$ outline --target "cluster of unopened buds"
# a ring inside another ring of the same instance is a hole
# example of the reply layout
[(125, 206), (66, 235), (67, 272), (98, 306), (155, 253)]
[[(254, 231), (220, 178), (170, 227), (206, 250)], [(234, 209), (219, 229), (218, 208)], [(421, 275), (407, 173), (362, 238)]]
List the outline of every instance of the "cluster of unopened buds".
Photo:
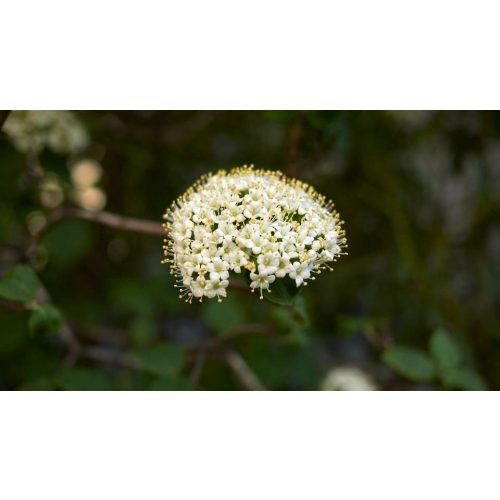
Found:
[(170, 264), (172, 273), (176, 276), (181, 295), (190, 302), (194, 298), (225, 298), (230, 279), (240, 275), (247, 280), (252, 291), (258, 289), (263, 299), (263, 292), (271, 293), (275, 282), (281, 279), (290, 280), (297, 287), (302, 286), (336, 260), (346, 246), (346, 241), (339, 216), (333, 209), (333, 205), (308, 185), (298, 180), (288, 178), (278, 171), (259, 170), (245, 166), (203, 177), (174, 202), (164, 215), (166, 235), (164, 246), (166, 258), (164, 262)]

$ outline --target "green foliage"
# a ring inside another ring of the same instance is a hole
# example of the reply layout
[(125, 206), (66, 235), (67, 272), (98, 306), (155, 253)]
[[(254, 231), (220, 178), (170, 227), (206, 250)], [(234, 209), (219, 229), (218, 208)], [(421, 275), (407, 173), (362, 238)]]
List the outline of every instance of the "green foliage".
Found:
[(445, 387), (456, 388), (471, 391), (477, 391), (486, 390), (487, 388), (481, 377), (473, 371), (465, 367), (460, 367), (458, 368), (452, 368), (442, 373), (442, 380)]
[(309, 332), (310, 328), (310, 320), (303, 295), (298, 295), (294, 301), (292, 306), (282, 306), (274, 307), (272, 313), (272, 317), (275, 325), (278, 331), (287, 335), (288, 340), (293, 344), (303, 345), (309, 342), (310, 338)]
[(245, 349), (245, 359), (266, 387), (275, 390), (313, 390), (318, 387), (321, 376), (321, 371), (314, 357), (314, 352), (312, 344), (296, 345), (272, 343), (265, 339), (256, 339)]
[(132, 338), (138, 345), (142, 345), (150, 343), (155, 337), (156, 333), (156, 327), (154, 319), (151, 313), (138, 313), (131, 322), (130, 331)]
[(189, 380), (183, 377), (176, 377), (178, 378), (170, 377), (162, 377), (153, 381), (148, 389), (155, 391), (168, 391), (172, 390), (179, 391), (192, 390), (193, 387)]
[(105, 391), (113, 390), (114, 386), (110, 378), (106, 375), (97, 369), (77, 368), (63, 370), (56, 378), (55, 383), (57, 387), (63, 390), (74, 391), (84, 391), (88, 390)]
[(207, 325), (215, 332), (219, 334), (222, 334), (238, 328), (245, 324), (246, 316), (243, 306), (239, 304), (237, 300), (231, 297), (228, 297), (220, 303), (214, 300), (204, 302), (202, 312), (203, 318)]
[(429, 381), (434, 378), (435, 372), (432, 360), (425, 352), (410, 347), (396, 346), (385, 351), (383, 358), (384, 362), (400, 374), (410, 379), (417, 381)]
[(184, 356), (183, 351), (180, 347), (173, 344), (165, 343), (157, 346), (135, 350), (131, 353), (140, 363), (143, 369), (153, 375), (161, 377), (172, 377), (179, 373), (184, 364)]
[[(27, 391), (48, 391), (54, 389), (54, 384), (52, 380), (48, 377), (41, 377), (28, 381), (23, 384), (17, 389)], [(91, 385), (86, 388), (90, 389)]]
[(45, 304), (36, 307), (30, 314), (29, 323), (29, 328), (32, 333), (44, 333), (48, 334), (57, 333), (63, 322), (63, 318), (61, 312), (55, 307), (50, 304)]
[(462, 361), (462, 354), (459, 346), (450, 335), (442, 329), (435, 330), (430, 339), (430, 352), (439, 367), (443, 369), (452, 368), (456, 367)]
[(38, 278), (32, 269), (25, 265), (16, 265), (7, 272), (0, 283), (0, 297), (7, 299), (26, 303), (34, 300), (40, 285)]
[(417, 349), (409, 347), (395, 346), (385, 351), (383, 355), (383, 361), (398, 373), (411, 380), (429, 382), (438, 378), (445, 388), (469, 390), (485, 390), (486, 386), (483, 380), (477, 373), (466, 366), (463, 361), (464, 357), (459, 345), (446, 330), (439, 328), (432, 333), (429, 342), (429, 354)]
[(292, 305), (295, 299), (299, 294), (301, 289), (297, 287), (294, 281), (287, 277), (286, 278), (276, 279), (274, 283), (270, 287), (270, 292), (264, 292), (264, 298), (271, 302), (281, 305)]
[(351, 316), (349, 317), (344, 317), (340, 319), (339, 324), (338, 334), (342, 336), (347, 337), (355, 333), (360, 332), (369, 332), (374, 330), (378, 324), (378, 320), (374, 318), (360, 317)]
[(73, 267), (80, 261), (90, 249), (92, 242), (92, 233), (88, 223), (83, 221), (75, 220), (68, 220), (60, 223), (51, 230), (43, 239), (43, 243), (47, 249), (50, 261), (56, 268), (63, 270)]

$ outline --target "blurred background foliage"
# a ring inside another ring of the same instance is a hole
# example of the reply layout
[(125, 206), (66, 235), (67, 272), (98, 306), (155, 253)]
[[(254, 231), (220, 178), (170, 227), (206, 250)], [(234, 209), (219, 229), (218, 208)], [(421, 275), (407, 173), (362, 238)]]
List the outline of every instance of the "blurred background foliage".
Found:
[[(382, 111), (159, 112), (13, 112), (7, 118), (0, 139), (0, 389), (123, 390), (221, 389), (346, 390), (500, 389), (500, 113), (488, 112)], [(244, 164), (281, 171), (310, 183), (334, 202), (345, 222), (350, 254), (341, 258), (333, 273), (323, 274), (290, 306), (277, 306), (239, 290), (230, 290), (227, 301), (186, 304), (179, 299), (166, 266), (162, 266), (161, 236), (126, 231), (73, 216), (56, 221), (65, 207), (74, 207), (94, 215), (108, 212), (159, 222), (166, 207), (203, 173)]]

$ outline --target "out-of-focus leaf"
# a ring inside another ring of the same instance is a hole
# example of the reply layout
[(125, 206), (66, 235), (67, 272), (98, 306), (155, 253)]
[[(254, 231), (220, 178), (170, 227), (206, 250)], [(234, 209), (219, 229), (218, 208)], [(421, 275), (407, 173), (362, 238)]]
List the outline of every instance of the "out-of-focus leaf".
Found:
[(307, 307), (303, 294), (298, 294), (293, 303), (293, 315), (297, 323), (301, 324), (303, 326), (310, 326), (310, 319)]
[(0, 283), (0, 296), (6, 299), (22, 302), (29, 302), (35, 299), (36, 294), (40, 286), (40, 283), (36, 275), (32, 269), (25, 265), (16, 265), (7, 272)]
[(296, 286), (295, 282), (289, 278), (277, 278), (274, 282), (270, 287), (270, 292), (264, 292), (263, 297), (271, 302), (281, 305), (292, 305), (294, 302), (294, 300), (300, 292), (301, 288)]
[(48, 251), (49, 262), (57, 267), (66, 269), (78, 263), (89, 250), (92, 242), (92, 232), (87, 222), (76, 220), (67, 220), (60, 223), (52, 228), (42, 240)]
[(233, 330), (246, 322), (246, 316), (243, 308), (233, 297), (228, 297), (220, 303), (215, 300), (206, 301), (203, 305), (202, 313), (205, 321), (209, 327), (217, 333), (224, 333)]
[(129, 278), (123, 278), (116, 281), (113, 287), (111, 294), (114, 304), (119, 307), (143, 315), (150, 314), (154, 308), (155, 302), (154, 303), (155, 298), (149, 286), (149, 283), (145, 283)]
[(460, 348), (453, 338), (443, 329), (435, 330), (430, 339), (430, 350), (431, 354), (439, 366), (445, 368), (451, 368), (456, 366), (462, 361), (462, 354)]
[(435, 372), (432, 360), (425, 352), (411, 347), (395, 346), (385, 351), (383, 355), (383, 361), (394, 370), (400, 374), (412, 380), (419, 381), (431, 381), (435, 376)]
[(48, 377), (40, 377), (26, 382), (19, 387), (19, 390), (30, 391), (47, 391), (52, 390), (54, 385), (52, 380)]
[(113, 390), (113, 385), (111, 380), (104, 374), (100, 371), (96, 369), (78, 368), (62, 371), (56, 378), (59, 387), (64, 390), (73, 391), (102, 391)]
[(269, 110), (264, 112), (265, 117), (268, 119), (279, 122), (289, 122), (294, 119), (297, 114), (295, 111), (283, 110)]
[(338, 332), (339, 335), (346, 337), (359, 332), (365, 332), (366, 330), (373, 329), (376, 322), (374, 318), (359, 317), (353, 316), (345, 317), (340, 319), (339, 323)]
[(293, 389), (298, 390), (315, 390), (319, 384), (321, 379), (321, 370), (314, 357), (312, 345), (271, 345), (268, 339), (256, 338), (245, 352), (245, 360), (266, 387), (273, 390)]
[(310, 321), (305, 302), (304, 297), (300, 295), (296, 297), (296, 298), (291, 307), (285, 306), (273, 308), (272, 315), (277, 330), (288, 335), (287, 337), (291, 344), (300, 345), (304, 345), (308, 343), (310, 339), (309, 331)]
[(156, 325), (153, 317), (149, 314), (138, 314), (134, 319), (131, 324), (130, 330), (132, 338), (138, 345), (142, 345), (146, 344), (155, 338), (156, 332)]
[(302, 320), (297, 319), (297, 316), (292, 307), (275, 307), (272, 313), (273, 321), (277, 330), (282, 333), (287, 335), (290, 342), (297, 345), (305, 345), (308, 341), (308, 331)]
[(49, 334), (56, 333), (61, 326), (63, 321), (62, 313), (57, 308), (50, 304), (44, 304), (33, 310), (30, 316), (29, 323), (30, 331), (33, 333), (38, 333), (40, 332)]
[(154, 347), (137, 350), (134, 350), (131, 354), (138, 360), (145, 371), (158, 376), (171, 376), (179, 372), (182, 368), (184, 364), (184, 354), (181, 348), (174, 344), (164, 343)]
[(28, 345), (32, 339), (30, 339), (28, 324), (28, 313), (24, 312), (14, 314), (10, 311), (4, 310), (0, 310), (0, 368), (5, 366), (5, 360), (12, 360), (16, 356)]
[(443, 373), (443, 381), (446, 386), (470, 391), (478, 391), (487, 390), (487, 386), (481, 377), (473, 371), (467, 368), (459, 368), (457, 369), (452, 369), (448, 370)]
[(193, 387), (191, 383), (187, 378), (181, 377), (161, 377), (153, 381), (150, 387), (150, 390), (157, 391), (184, 391), (193, 390)]

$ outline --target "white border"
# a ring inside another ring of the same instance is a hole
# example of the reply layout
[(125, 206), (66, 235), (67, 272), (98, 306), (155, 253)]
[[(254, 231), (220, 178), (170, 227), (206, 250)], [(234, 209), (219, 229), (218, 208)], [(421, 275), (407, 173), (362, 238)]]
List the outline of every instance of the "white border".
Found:
[(418, 2), (352, 0), (348, 2), (336, 0), (256, 0), (245, 4), (227, 0), (141, 1), (106, 2), (94, 0), (74, 4), (59, 0), (35, 1), (20, 0), (2, 6), (0, 104), (9, 109), (401, 109), (488, 109), (500, 105), (498, 53), (499, 39), (497, 2), (481, 0), (472, 3), (459, 0), (422, 0)]
[(497, 451), (500, 445), (498, 426), (498, 400), (493, 393), (320, 393), (246, 393), (242, 392), (180, 393), (5, 393), (1, 395), (0, 456), (0, 497), (11, 500), (35, 498), (40, 500), (137, 499), (282, 499), (360, 499), (369, 498), (419, 500), (423, 498), (486, 499), (496, 497)]

